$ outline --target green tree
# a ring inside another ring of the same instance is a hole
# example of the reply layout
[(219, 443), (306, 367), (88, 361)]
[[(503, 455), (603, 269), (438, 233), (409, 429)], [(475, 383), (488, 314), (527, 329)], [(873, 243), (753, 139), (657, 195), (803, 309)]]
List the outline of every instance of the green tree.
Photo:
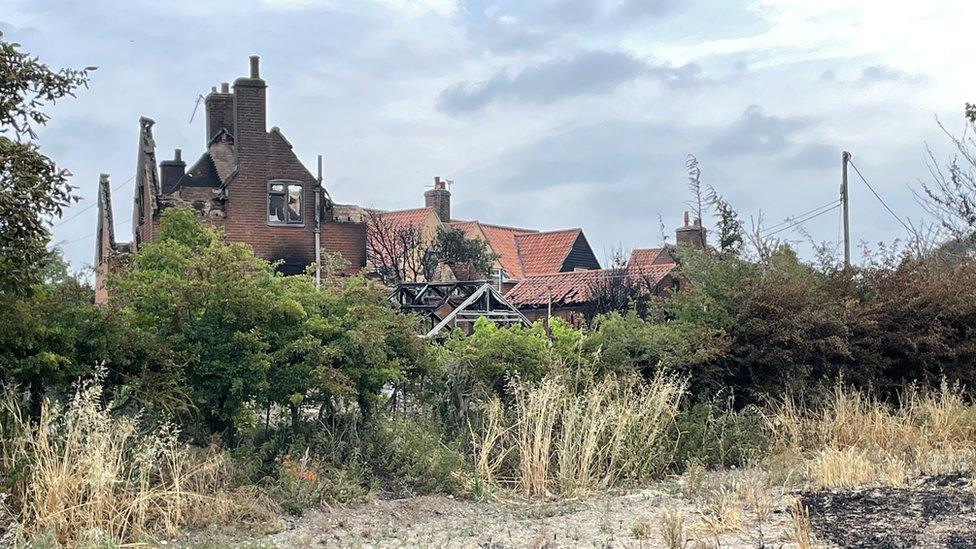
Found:
[(437, 231), (436, 240), (433, 246), (437, 260), (447, 264), (459, 278), (465, 279), (484, 278), (490, 276), (493, 264), (498, 256), (489, 251), (487, 242), (479, 239), (466, 238), (464, 234), (460, 229), (439, 227)]
[(19, 50), (19, 45), (4, 40), (0, 33), (0, 292), (27, 293), (40, 279), (44, 260), (48, 257), (46, 247), (50, 238), (48, 223), (52, 218), (61, 216), (64, 208), (76, 199), (68, 182), (69, 172), (56, 166), (55, 162), (40, 151), (36, 143), (37, 136), (35, 128), (46, 124), (50, 118), (42, 109), (50, 103), (73, 94), (78, 87), (86, 85), (91, 67), (81, 70), (66, 69), (52, 70), (36, 58)]
[(160, 344), (173, 353), (173, 359), (180, 365), (190, 401), (199, 413), (209, 431), (231, 434), (248, 420), (247, 403), (253, 401), (265, 383), (273, 351), (271, 344), (283, 332), (293, 331), (305, 315), (301, 304), (285, 291), (285, 286), (270, 264), (256, 257), (246, 244), (226, 244), (217, 230), (203, 226), (191, 209), (175, 208), (163, 212), (157, 240), (141, 247), (120, 275), (110, 279), (109, 287), (113, 304), (132, 316), (133, 323), (147, 333), (158, 334)]

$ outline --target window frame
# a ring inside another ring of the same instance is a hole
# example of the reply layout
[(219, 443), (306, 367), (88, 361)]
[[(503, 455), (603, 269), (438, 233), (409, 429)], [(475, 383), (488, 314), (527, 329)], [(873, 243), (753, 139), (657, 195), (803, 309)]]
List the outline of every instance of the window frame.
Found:
[[(305, 204), (304, 182), (298, 180), (278, 179), (268, 180), (266, 191), (265, 212), (267, 225), (274, 227), (289, 227), (300, 228), (305, 227)], [(300, 200), (301, 217), (299, 221), (291, 221), (288, 207), (289, 187), (292, 186), (297, 186), (301, 189)], [(271, 207), (271, 200), (272, 196), (280, 196), (284, 198), (283, 210), (286, 217), (286, 221), (272, 221), (269, 214)], [(284, 185), (284, 192), (271, 192), (274, 185)]]

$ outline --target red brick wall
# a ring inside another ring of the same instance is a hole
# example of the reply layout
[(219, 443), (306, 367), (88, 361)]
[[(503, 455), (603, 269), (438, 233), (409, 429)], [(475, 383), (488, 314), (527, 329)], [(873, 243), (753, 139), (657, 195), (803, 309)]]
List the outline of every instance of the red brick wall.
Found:
[(350, 265), (340, 274), (354, 274), (366, 266), (366, 250), (367, 226), (365, 222), (336, 222), (330, 221), (322, 223), (322, 231), (321, 236), (323, 253), (339, 252)]
[[(234, 108), (235, 146), (238, 165), (237, 175), (227, 185), (226, 218), (223, 226), (228, 240), (249, 243), (257, 256), (270, 260), (285, 260), (282, 271), (290, 274), (303, 271), (305, 267), (314, 262), (314, 211), (316, 179), (297, 158), (289, 145), (277, 131), (267, 132), (265, 128), (265, 82), (259, 79), (241, 78), (234, 82)], [(304, 226), (275, 226), (267, 224), (267, 184), (272, 179), (288, 179), (302, 182), (304, 194), (303, 212)]]

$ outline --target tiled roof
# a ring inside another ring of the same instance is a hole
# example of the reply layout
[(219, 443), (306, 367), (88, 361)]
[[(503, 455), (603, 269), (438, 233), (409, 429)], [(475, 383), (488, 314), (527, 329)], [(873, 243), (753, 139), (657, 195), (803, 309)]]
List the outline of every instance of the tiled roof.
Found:
[(233, 145), (226, 140), (216, 140), (210, 145), (208, 150), (210, 158), (213, 163), (216, 172), (222, 184), (226, 184), (233, 172), (235, 167), (236, 161)]
[(654, 264), (661, 252), (663, 248), (647, 248), (645, 249), (634, 249), (632, 252), (627, 264), (628, 269), (633, 269)]
[(479, 224), (494, 253), (498, 254), (498, 261), (509, 277), (514, 278), (523, 278), (525, 275), (516, 244), (516, 236), (535, 233), (535, 230), (485, 224)]
[(636, 272), (626, 269), (601, 269), (573, 271), (532, 276), (528, 276), (520, 281), (506, 294), (506, 298), (513, 304), (519, 307), (544, 307), (551, 301), (554, 306), (571, 306), (584, 304), (592, 300), (594, 288), (601, 280), (616, 277), (632, 279), (633, 283), (640, 283), (641, 293), (651, 290), (656, 293), (656, 286), (678, 266), (674, 263), (645, 265)]
[(420, 229), (429, 214), (433, 212), (433, 208), (416, 208), (412, 209), (387, 211), (377, 211), (375, 212), (384, 222), (396, 227), (410, 227)]
[[(421, 231), (425, 221), (434, 211), (430, 208), (417, 208), (413, 209), (388, 211), (372, 210), (365, 216), (367, 228), (367, 248), (383, 255), (391, 254), (395, 256), (401, 254), (404, 243), (397, 235), (402, 235), (409, 231)], [(379, 228), (374, 225), (380, 223)]]
[(581, 270), (526, 277), (514, 286), (505, 296), (512, 304), (519, 307), (534, 306), (546, 306), (550, 301), (555, 305), (568, 306), (584, 304), (591, 300), (593, 285), (600, 277), (616, 272), (612, 270)]
[(662, 279), (673, 271), (677, 267), (677, 263), (659, 263), (661, 264), (643, 265), (633, 269), (628, 267), (627, 271), (631, 277), (639, 277), (639, 280), (646, 281), (648, 286), (656, 286)]
[(515, 235), (515, 242), (522, 265), (524, 276), (531, 276), (559, 272), (581, 231), (579, 228), (565, 230)]

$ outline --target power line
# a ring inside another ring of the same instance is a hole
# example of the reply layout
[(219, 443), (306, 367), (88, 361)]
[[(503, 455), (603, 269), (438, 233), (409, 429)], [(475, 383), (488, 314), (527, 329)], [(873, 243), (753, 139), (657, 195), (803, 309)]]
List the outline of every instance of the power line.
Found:
[(789, 225), (766, 233), (762, 236), (768, 237), (787, 230), (839, 208), (840, 204), (838, 203), (827, 209), (801, 219), (797, 219)]
[[(795, 220), (813, 213), (838, 204), (841, 202), (838, 198), (828, 203), (808, 211), (788, 217), (783, 221), (766, 228), (767, 231), (778, 229), (780, 227), (791, 223)], [(829, 209), (824, 211), (830, 211)]]
[[(52, 226), (52, 228), (58, 227), (69, 221), (73, 220), (85, 212), (89, 210), (97, 205), (97, 200), (95, 201), (76, 213), (69, 217), (61, 220), (57, 223)], [(121, 188), (121, 187), (134, 179), (135, 175), (130, 177), (130, 178), (116, 186), (112, 190), (113, 193)]]
[(861, 173), (852, 160), (848, 160), (850, 165), (876, 198), (893, 217), (911, 234), (912, 229), (895, 213), (868, 182)]
[[(60, 243), (58, 244), (69, 245), (85, 240), (94, 236), (98, 233), (97, 232), (93, 232), (84, 236), (65, 242)], [(120, 223), (123, 227), (127, 223), (131, 223), (131, 218), (125, 220)]]

